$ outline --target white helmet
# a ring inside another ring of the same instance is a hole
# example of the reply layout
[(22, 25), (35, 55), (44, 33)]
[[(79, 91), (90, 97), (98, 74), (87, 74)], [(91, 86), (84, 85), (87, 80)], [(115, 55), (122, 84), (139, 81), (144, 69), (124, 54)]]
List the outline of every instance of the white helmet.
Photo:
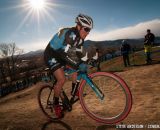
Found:
[(87, 27), (91, 29), (93, 28), (93, 22), (92, 18), (88, 16), (83, 14), (79, 14), (76, 18), (75, 21), (76, 23), (81, 25), (82, 26)]

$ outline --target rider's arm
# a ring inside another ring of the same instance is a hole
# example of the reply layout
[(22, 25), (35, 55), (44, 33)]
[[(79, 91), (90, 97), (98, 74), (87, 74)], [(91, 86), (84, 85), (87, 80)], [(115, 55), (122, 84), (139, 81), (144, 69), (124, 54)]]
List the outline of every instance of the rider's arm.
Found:
[(74, 32), (70, 30), (68, 30), (65, 35), (64, 44), (66, 46), (64, 52), (66, 52), (67, 53), (69, 49), (73, 46), (76, 36)]
[(83, 61), (87, 61), (88, 59), (88, 53), (87, 51), (85, 56), (80, 59)]

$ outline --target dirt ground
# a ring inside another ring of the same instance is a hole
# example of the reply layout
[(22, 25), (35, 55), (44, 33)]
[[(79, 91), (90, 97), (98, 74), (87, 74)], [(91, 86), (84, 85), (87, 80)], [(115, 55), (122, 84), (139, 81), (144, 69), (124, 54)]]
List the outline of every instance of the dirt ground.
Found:
[[(117, 127), (128, 127), (123, 129), (129, 130), (135, 128), (129, 128), (129, 124), (133, 126), (130, 127), (137, 127), (141, 125), (145, 128), (141, 129), (155, 129), (149, 127), (160, 127), (160, 69), (160, 64), (154, 64), (156, 65), (139, 66), (133, 67), (130, 69), (123, 71), (125, 72), (121, 72), (115, 73), (122, 77), (126, 81), (130, 88), (133, 96), (133, 104), (132, 109), (130, 113), (127, 118), (117, 125), (106, 125), (98, 123), (89, 118), (84, 112), (78, 101), (73, 107), (73, 111), (66, 113), (65, 117), (61, 121), (57, 121), (53, 122), (48, 120), (43, 114), (40, 109), (38, 105), (37, 96), (38, 91), (42, 83), (38, 83), (35, 85), (22, 91), (11, 94), (5, 97), (0, 99), (0, 130), (113, 130)], [(122, 128), (116, 128), (121, 130)]]

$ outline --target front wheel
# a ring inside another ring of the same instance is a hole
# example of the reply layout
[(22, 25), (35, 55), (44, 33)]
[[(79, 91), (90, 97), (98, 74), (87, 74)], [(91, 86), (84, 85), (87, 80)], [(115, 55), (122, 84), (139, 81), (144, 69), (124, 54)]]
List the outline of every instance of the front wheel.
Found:
[[(114, 124), (119, 122), (126, 118), (130, 111), (132, 106), (132, 96), (130, 91), (127, 85), (121, 78), (114, 74), (106, 72), (98, 72), (94, 73), (89, 75), (89, 76), (92, 81), (99, 89), (104, 94), (104, 98), (102, 99), (99, 98), (93, 90), (86, 82), (85, 80), (82, 81), (80, 85), (79, 94), (80, 102), (82, 106), (82, 107), (87, 114), (88, 115), (93, 119), (99, 122), (107, 124)], [(85, 94), (86, 94), (86, 96), (82, 96)]]

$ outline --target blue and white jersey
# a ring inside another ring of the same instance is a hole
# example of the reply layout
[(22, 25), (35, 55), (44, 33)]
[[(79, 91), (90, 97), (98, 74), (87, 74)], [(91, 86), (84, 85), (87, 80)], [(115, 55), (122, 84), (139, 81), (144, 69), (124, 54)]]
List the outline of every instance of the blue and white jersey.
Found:
[(79, 33), (75, 27), (71, 27), (73, 28), (65, 28), (61, 29), (58, 33), (55, 34), (49, 43), (50, 43), (50, 47), (55, 50), (59, 50), (60, 49), (64, 50), (67, 45), (67, 44), (71, 45), (71, 47), (81, 48), (79, 47), (83, 46), (84, 40), (80, 38)]
[(81, 61), (81, 59), (83, 56), (83, 46), (84, 40), (80, 38), (79, 31), (75, 28), (77, 27), (73, 27), (71, 28), (65, 28), (61, 29), (58, 33), (55, 34), (49, 43), (44, 51), (44, 59), (49, 68), (54, 71), (58, 69), (58, 68), (63, 66), (67, 64), (73, 67), (77, 67)]

